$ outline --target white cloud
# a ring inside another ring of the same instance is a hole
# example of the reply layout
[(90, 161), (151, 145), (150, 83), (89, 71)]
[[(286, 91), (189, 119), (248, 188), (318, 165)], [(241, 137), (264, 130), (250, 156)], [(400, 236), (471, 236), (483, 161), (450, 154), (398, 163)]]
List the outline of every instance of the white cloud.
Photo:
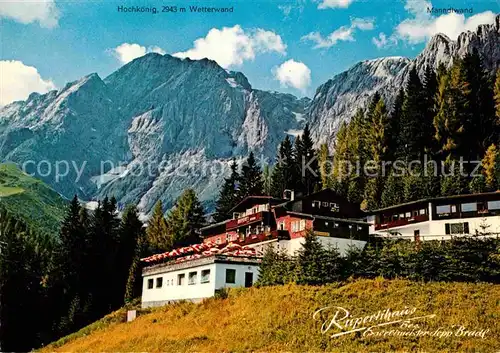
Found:
[(151, 46), (147, 48), (138, 44), (134, 43), (130, 44), (131, 43), (124, 43), (111, 50), (116, 58), (120, 60), (121, 63), (125, 64), (139, 57), (143, 56), (148, 53), (155, 52), (163, 55), (167, 53), (161, 48), (157, 46)]
[(172, 55), (181, 58), (189, 58), (195, 60), (206, 58), (214, 60), (221, 66), (225, 68), (242, 65), (245, 60), (253, 60), (257, 54), (268, 52), (276, 52), (283, 55), (286, 55), (286, 46), (283, 42), (280, 36), (273, 32), (260, 29), (248, 32), (245, 32), (238, 24), (233, 27), (223, 27), (222, 29), (212, 28), (204, 38), (195, 39), (193, 48), (183, 52), (179, 52)]
[(404, 8), (413, 16), (401, 22), (396, 28), (394, 37), (400, 39), (407, 41), (412, 44), (424, 42), (437, 33), (442, 33), (454, 40), (458, 39), (459, 34), (466, 31), (473, 31), (481, 24), (489, 24), (494, 23), (495, 15), (492, 11), (486, 11), (466, 18), (463, 13), (450, 12), (437, 17), (433, 17), (431, 12), (427, 11), (433, 7), (430, 2), (423, 0), (408, 0)]
[(311, 71), (304, 63), (300, 62), (291, 59), (281, 64), (281, 65), (273, 70), (274, 76), (283, 86), (288, 87), (292, 87), (303, 91), (310, 86), (311, 82)]
[(0, 106), (5, 105), (18, 100), (25, 100), (31, 92), (45, 93), (56, 88), (55, 84), (50, 80), (43, 80), (35, 67), (25, 65), (20, 61), (0, 61)]
[(322, 0), (320, 4), (318, 5), (318, 9), (338, 8), (348, 8), (350, 4), (354, 2), (354, 0)]
[(355, 41), (354, 37), (354, 33), (358, 30), (366, 31), (367, 30), (372, 30), (374, 27), (374, 20), (366, 18), (365, 19), (359, 18), (352, 18), (350, 26), (342, 26), (337, 29), (331, 33), (325, 38), (318, 32), (312, 32), (306, 35), (301, 38), (303, 40), (307, 40), (316, 43), (314, 47), (315, 49), (320, 48), (328, 48), (333, 46), (340, 41)]
[(378, 49), (381, 49), (389, 47), (398, 43), (394, 36), (387, 37), (385, 33), (381, 32), (382, 33), (379, 33), (378, 37), (374, 37), (373, 36), (372, 41)]
[(52, 28), (58, 25), (58, 21), (60, 14), (54, 0), (15, 0), (17, 1), (10, 0), (0, 2), (0, 18), (7, 18), (12, 19), (23, 24), (29, 24), (37, 21), (41, 27)]

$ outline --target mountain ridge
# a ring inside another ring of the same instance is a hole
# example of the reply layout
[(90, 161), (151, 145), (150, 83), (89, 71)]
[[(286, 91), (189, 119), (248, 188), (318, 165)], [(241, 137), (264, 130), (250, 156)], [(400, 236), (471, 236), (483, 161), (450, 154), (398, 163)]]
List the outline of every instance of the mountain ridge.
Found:
[[(14, 102), (0, 109), (0, 160), (12, 161), (21, 165), (26, 161), (49, 161), (52, 167), (59, 161), (67, 161), (70, 166), (68, 174), (59, 180), (52, 174), (41, 178), (66, 197), (76, 194), (82, 199), (89, 200), (113, 195), (122, 203), (138, 203), (143, 213), (148, 213), (159, 198), (170, 208), (185, 187), (193, 187), (210, 210), (223, 179), (229, 171), (230, 160), (235, 157), (240, 164), (249, 151), (254, 151), (261, 161), (273, 162), (278, 145), (285, 135), (298, 135), (306, 122), (310, 124), (313, 139), (319, 144), (327, 142), (332, 149), (336, 132), (343, 121), (348, 121), (358, 108), (363, 108), (374, 93), (379, 90), (389, 107), (411, 67), (416, 66), (421, 78), (427, 66), (437, 67), (440, 62), (450, 67), (454, 59), (476, 49), (485, 59), (485, 67), (490, 71), (498, 67), (500, 60), (500, 15), (493, 25), (480, 25), (476, 31), (462, 33), (455, 42), (441, 34), (434, 36), (417, 58), (385, 57), (361, 61), (319, 86), (312, 98), (298, 98), (290, 94), (254, 89), (243, 73), (225, 70), (212, 60), (179, 59), (166, 54), (149, 53), (126, 64), (103, 79), (94, 72), (44, 95), (33, 93), (24, 101)], [(38, 172), (33, 167), (28, 172)]]

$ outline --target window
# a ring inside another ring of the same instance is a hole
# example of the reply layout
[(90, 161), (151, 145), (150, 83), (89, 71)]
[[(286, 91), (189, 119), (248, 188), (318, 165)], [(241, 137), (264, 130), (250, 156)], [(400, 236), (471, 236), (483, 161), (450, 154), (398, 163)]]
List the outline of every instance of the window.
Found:
[(488, 204), (488, 210), (500, 210), (500, 201), (489, 201)]
[(426, 209), (420, 209), (419, 212), (420, 215), (425, 215), (426, 213)]
[(455, 205), (451, 205), (451, 211), (452, 213), (456, 213), (457, 211), (457, 206)]
[(226, 277), (225, 282), (229, 284), (235, 284), (236, 282), (236, 270), (234, 269), (226, 269)]
[(469, 234), (469, 226), (468, 222), (463, 222), (465, 223), (446, 223), (445, 226), (445, 233), (448, 234)]
[(306, 222), (305, 220), (301, 220), (300, 223), (300, 228), (301, 232), (303, 230), (305, 230), (306, 226)]
[(156, 288), (161, 288), (163, 284), (163, 277), (160, 277), (156, 278)]
[(336, 203), (330, 203), (330, 207), (332, 212), (339, 212), (339, 205)]
[(185, 274), (178, 274), (177, 279), (177, 285), (181, 286), (185, 284)]
[(461, 208), (462, 212), (473, 212), (477, 211), (477, 203), (463, 203), (465, 204), (461, 204)]
[(320, 201), (316, 201), (316, 200), (312, 202), (312, 206), (315, 207), (319, 207), (317, 208), (321, 207), (321, 203)]
[(327, 202), (322, 202), (322, 206), (324, 207), (328, 207), (329, 205), (329, 203)]
[(279, 224), (278, 229), (281, 230), (285, 230), (285, 223), (286, 222), (283, 221), (279, 222)]
[(325, 226), (328, 226), (329, 224), (326, 220), (325, 222)]
[(154, 280), (152, 279), (148, 279), (148, 289), (152, 289), (154, 286)]
[(441, 206), (437, 206), (436, 209), (437, 214), (447, 214), (451, 212), (451, 206), (449, 205), (439, 205)]
[(208, 270), (202, 270), (201, 272), (201, 276), (200, 283), (208, 283), (210, 280), (210, 269), (206, 269)]
[(188, 276), (188, 285), (192, 285), (196, 284), (197, 280), (197, 272), (190, 272)]
[(411, 218), (411, 212), (406, 212), (405, 215), (406, 218)]

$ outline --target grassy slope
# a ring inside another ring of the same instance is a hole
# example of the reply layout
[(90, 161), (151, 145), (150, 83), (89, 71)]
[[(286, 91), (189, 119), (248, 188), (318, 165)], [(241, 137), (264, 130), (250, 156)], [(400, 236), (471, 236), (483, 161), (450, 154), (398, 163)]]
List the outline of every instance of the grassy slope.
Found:
[(11, 213), (27, 222), (31, 225), (47, 232), (56, 233), (64, 214), (66, 203), (62, 197), (48, 186), (41, 181), (31, 177), (24, 173), (13, 164), (0, 164), (0, 206), (6, 209)]
[[(430, 283), (426, 284), (399, 280), (357, 280), (342, 286), (333, 284), (325, 287), (290, 286), (255, 288), (232, 291), (227, 299), (210, 299), (201, 304), (182, 303), (152, 310), (144, 313), (131, 323), (124, 322), (125, 310), (118, 311), (84, 329), (45, 348), (46, 352), (146, 351), (151, 352), (239, 352), (244, 351), (275, 352), (290, 351), (294, 352), (315, 351), (344, 352), (387, 352), (391, 351), (452, 352), (474, 351), (479, 352), (497, 352), (500, 347), (500, 286), (489, 284), (446, 283)], [(350, 309), (353, 315), (371, 314), (386, 308), (403, 310), (404, 306), (417, 306), (417, 314), (437, 314), (436, 318), (425, 321), (421, 327), (428, 330), (460, 324), (472, 328), (491, 329), (485, 339), (457, 337), (445, 338), (362, 338), (353, 334), (333, 339), (320, 333), (320, 322), (312, 320), (312, 313), (317, 309), (329, 305), (336, 305)]]

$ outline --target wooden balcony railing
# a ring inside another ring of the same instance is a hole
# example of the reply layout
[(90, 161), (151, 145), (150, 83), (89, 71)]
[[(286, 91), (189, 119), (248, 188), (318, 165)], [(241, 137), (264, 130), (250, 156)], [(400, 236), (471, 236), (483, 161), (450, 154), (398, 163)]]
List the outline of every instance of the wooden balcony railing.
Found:
[(422, 222), (427, 221), (429, 220), (429, 216), (425, 214), (426, 215), (419, 215), (409, 218), (402, 219), (384, 223), (380, 224), (375, 224), (375, 230), (389, 229), (391, 228), (398, 227), (410, 224)]

